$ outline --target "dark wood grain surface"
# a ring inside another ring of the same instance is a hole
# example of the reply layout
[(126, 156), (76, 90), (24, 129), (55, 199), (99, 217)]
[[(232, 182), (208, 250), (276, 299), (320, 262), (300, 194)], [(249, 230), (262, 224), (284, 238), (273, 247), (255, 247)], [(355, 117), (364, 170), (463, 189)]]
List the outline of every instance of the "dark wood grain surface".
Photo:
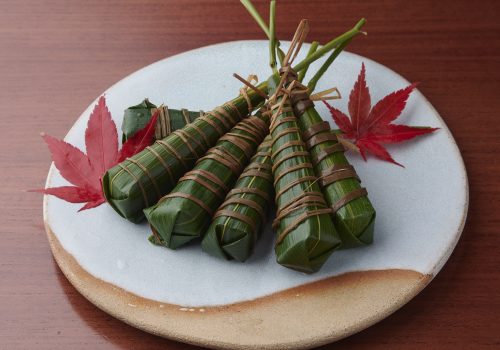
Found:
[[(0, 349), (192, 349), (196, 348), (156, 337), (130, 327), (99, 310), (77, 293), (64, 277), (53, 260), (43, 228), (41, 196), (22, 191), (43, 186), (50, 162), (49, 154), (38, 133), (43, 130), (62, 138), (75, 120), (94, 98), (119, 79), (152, 62), (197, 47), (230, 40), (263, 38), (258, 29), (236, 0), (216, 1), (101, 1), (10, 1), (0, 0), (0, 171), (2, 182), (0, 188)], [(278, 12), (278, 35), (288, 39), (301, 17), (310, 18), (312, 26), (310, 37), (323, 41), (348, 28), (361, 16), (368, 17), (368, 37), (354, 42), (349, 49), (390, 67), (412, 81), (423, 82), (419, 87), (444, 118), (454, 135), (465, 159), (470, 185), (470, 206), (468, 219), (460, 242), (444, 269), (421, 294), (389, 318), (354, 336), (323, 348), (390, 349), (412, 348), (467, 349), (500, 347), (500, 82), (500, 1), (490, 1), (369, 1), (280, 1)], [(264, 12), (265, 2), (259, 1), (260, 7)]]

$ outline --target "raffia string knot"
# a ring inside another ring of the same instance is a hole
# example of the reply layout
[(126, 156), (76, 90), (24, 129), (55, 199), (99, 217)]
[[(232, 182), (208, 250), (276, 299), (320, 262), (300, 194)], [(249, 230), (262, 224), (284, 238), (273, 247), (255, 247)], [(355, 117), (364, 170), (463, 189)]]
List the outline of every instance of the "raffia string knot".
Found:
[(236, 73), (233, 73), (233, 76), (244, 84), (244, 86), (239, 90), (241, 95), (244, 97), (247, 103), (248, 107), (249, 113), (253, 111), (254, 107), (248, 94), (248, 89), (251, 89), (261, 96), (265, 99), (268, 99), (269, 97), (267, 94), (258, 88), (253, 84), (252, 85), (252, 81), (258, 82), (258, 76), (253, 74), (249, 75), (247, 79), (242, 78), (241, 76)]
[[(331, 100), (342, 99), (341, 94), (337, 87), (332, 87), (332, 88), (310, 95), (310, 99), (313, 101), (322, 101)], [(329, 95), (332, 93), (337, 93), (334, 95)]]
[[(287, 83), (297, 79), (297, 74), (291, 67), (301, 48), (306, 38), (309, 31), (309, 23), (307, 19), (303, 19), (299, 24), (292, 40), (289, 48), (286, 55), (283, 59), (282, 63), (282, 67), (280, 70), (280, 74), (281, 78), (277, 88), (273, 96), (269, 97), (271, 101), (276, 100), (283, 86), (288, 85)], [(292, 79), (288, 78), (289, 74), (293, 77)]]

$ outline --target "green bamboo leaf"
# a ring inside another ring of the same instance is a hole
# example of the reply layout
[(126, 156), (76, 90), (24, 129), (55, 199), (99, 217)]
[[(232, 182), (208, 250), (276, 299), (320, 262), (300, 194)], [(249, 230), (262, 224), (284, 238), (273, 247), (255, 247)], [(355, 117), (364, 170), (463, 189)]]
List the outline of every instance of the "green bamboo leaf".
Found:
[[(249, 106), (246, 98), (241, 95), (231, 101), (205, 114), (183, 128), (174, 132), (165, 138), (157, 141), (151, 146), (107, 171), (103, 178), (103, 191), (109, 204), (123, 217), (133, 222), (139, 222), (144, 219), (143, 209), (152, 206), (163, 196), (172, 190), (179, 179), (184, 173), (192, 169), (197, 159), (204, 155), (206, 151), (216, 143), (218, 139), (231, 129), (235, 124), (249, 113)], [(264, 98), (250, 89), (248, 96), (253, 106), (258, 106)]]
[(152, 116), (151, 109), (158, 107), (147, 99), (144, 99), (142, 102), (136, 105), (129, 107), (124, 111), (124, 115), (121, 130), (122, 128), (122, 143), (124, 143), (128, 138), (133, 136), (136, 132), (144, 127), (148, 123)]
[[(330, 128), (328, 123), (323, 121), (313, 105), (305, 110), (300, 116), (298, 124), (303, 134), (307, 134), (308, 130), (322, 130), (313, 137), (321, 142), (313, 146), (308, 142), (308, 148), (311, 153), (315, 172), (317, 176), (324, 175), (323, 179), (319, 181), (322, 191), (330, 207), (337, 207), (338, 202), (347, 196), (357, 193), (361, 196), (348, 202), (333, 213), (333, 220), (342, 241), (342, 248), (349, 248), (371, 244), (373, 242), (374, 226), (376, 212), (367, 196), (363, 192), (360, 182), (344, 154), (344, 149), (338, 141), (334, 133)], [(339, 180), (331, 182), (338, 175)]]
[[(159, 142), (109, 170), (103, 177), (103, 191), (109, 204), (123, 217), (133, 222), (140, 222), (144, 217), (142, 210), (152, 205), (161, 197), (172, 189), (181, 175), (192, 168), (199, 152), (203, 153), (214, 144), (221, 135), (229, 130), (230, 126), (224, 125), (215, 117), (209, 115), (206, 119), (201, 118), (181, 129), (187, 134), (198, 140), (202, 140), (205, 134), (205, 143), (200, 146), (186, 141), (178, 133), (174, 133)], [(361, 20), (353, 29), (334, 39), (295, 66), (295, 70), (300, 71), (333, 49), (345, 40), (358, 34), (364, 20)], [(246, 100), (242, 95), (221, 107), (234, 119), (238, 119), (238, 115), (246, 114), (248, 107)], [(254, 105), (260, 104), (265, 98), (251, 90), (249, 94)], [(256, 87), (261, 90), (267, 90), (267, 80)], [(220, 130), (215, 129), (212, 124), (217, 124)], [(273, 79), (279, 78), (277, 74), (272, 74)], [(203, 135), (198, 131), (203, 129)]]
[[(201, 111), (199, 112), (189, 111), (185, 109), (173, 109), (163, 106), (160, 112), (156, 128), (155, 139), (162, 139), (164, 138), (174, 131), (182, 128), (196, 119), (204, 113)], [(122, 142), (124, 142), (147, 124), (157, 109), (156, 105), (145, 99), (140, 103), (125, 109), (122, 127)]]
[(367, 245), (373, 243), (374, 227), (376, 213), (367, 195), (366, 190), (361, 187), (359, 177), (344, 155), (344, 149), (331, 129), (329, 124), (322, 119), (315, 108), (314, 104), (310, 99), (310, 95), (315, 88), (318, 81), (342, 51), (353, 38), (348, 38), (335, 49), (309, 82), (307, 89), (297, 84), (298, 89), (292, 92), (292, 104), (296, 115), (299, 119), (299, 126), (303, 135), (312, 136), (307, 145), (311, 154), (316, 175), (321, 178), (319, 182), (328, 205), (334, 209), (332, 216), (336, 227), (342, 241), (341, 249)]
[(171, 193), (161, 198), (156, 205), (144, 210), (146, 216), (151, 226), (156, 242), (174, 250), (182, 245), (202, 235), (208, 227), (215, 209), (219, 207), (257, 148), (267, 134), (270, 117), (266, 116), (252, 116), (241, 121), (228, 133), (219, 139), (215, 147), (211, 148), (204, 157), (200, 158), (195, 167), (181, 178)]
[[(273, 114), (271, 126), (273, 171), (278, 218), (283, 217), (273, 225), (277, 231), (277, 239), (275, 249), (278, 263), (290, 268), (304, 272), (311, 273), (319, 270), (334, 250), (341, 244), (331, 218), (330, 213), (317, 182), (310, 155), (303, 142), (299, 129), (297, 120), (293, 113), (289, 99), (284, 100), (282, 95), (277, 97), (276, 104), (272, 106)], [(274, 92), (277, 84), (276, 79), (269, 80), (270, 94)], [(295, 207), (295, 210), (286, 210)]]
[[(227, 259), (236, 259), (240, 261), (246, 260), (251, 254), (256, 240), (260, 235), (261, 228), (260, 217), (255, 210), (245, 205), (237, 204), (230, 204), (222, 208), (226, 214), (215, 217), (202, 242), (203, 249), (212, 255)], [(242, 1), (253, 16), (257, 16), (260, 21), (261, 26), (267, 34), (272, 45), (274, 34), (273, 21), (274, 17), (273, 10), (273, 5), (271, 2), (271, 12), (270, 17), (271, 29), (268, 29), (264, 22), (253, 7), (250, 1)], [(264, 191), (270, 186), (269, 182), (262, 182), (262, 178), (256, 178), (254, 182), (249, 184), (245, 183), (245, 179), (240, 183), (239, 179), (235, 187), (238, 189), (242, 186), (250, 186), (250, 188)], [(260, 170), (261, 177), (272, 177), (271, 171), (266, 167)], [(319, 42), (314, 42), (307, 56), (310, 57), (316, 50)], [(338, 54), (345, 45), (337, 49), (328, 60), (331, 63)], [(275, 61), (273, 56), (274, 48), (270, 45), (272, 67)], [(307, 70), (307, 65), (300, 73), (300, 77), (303, 78)], [(243, 222), (243, 219), (248, 220), (249, 217), (253, 225)], [(323, 64), (321, 71), (324, 72), (328, 66)], [(314, 75), (319, 79), (322, 73)], [(259, 196), (255, 196), (254, 200), (258, 201)], [(240, 216), (239, 219), (233, 216)], [(254, 196), (249, 193), (248, 196)]]
[(270, 151), (271, 139), (268, 135), (238, 179), (233, 189), (228, 195), (224, 203), (219, 207), (209, 228), (204, 236), (202, 243), (203, 250), (214, 256), (229, 260), (234, 259), (243, 262), (249, 258), (253, 252), (256, 242), (260, 235), (270, 204), (273, 200), (272, 196), (274, 191), (271, 168), (272, 164)]

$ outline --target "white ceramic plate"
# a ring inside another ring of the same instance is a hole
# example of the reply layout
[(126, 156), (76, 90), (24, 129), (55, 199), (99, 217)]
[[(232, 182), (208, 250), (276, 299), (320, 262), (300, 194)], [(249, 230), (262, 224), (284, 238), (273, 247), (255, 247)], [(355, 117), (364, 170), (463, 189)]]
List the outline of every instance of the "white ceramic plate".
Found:
[[(389, 149), (395, 159), (406, 165), (404, 169), (372, 158), (366, 163), (357, 155), (349, 154), (349, 158), (359, 174), (377, 211), (375, 242), (371, 247), (335, 252), (319, 273), (307, 275), (288, 270), (275, 263), (272, 232), (267, 228), (257, 246), (255, 255), (245, 264), (215, 259), (202, 252), (198, 244), (174, 251), (152, 245), (146, 240), (149, 230), (147, 224), (135, 225), (121, 218), (107, 204), (77, 214), (78, 206), (47, 196), (44, 202), (44, 217), (55, 257), (67, 277), (85, 296), (102, 309), (131, 324), (151, 332), (183, 341), (214, 347), (230, 348), (307, 347), (338, 339), (371, 325), (397, 309), (422, 289), (443, 266), (458, 241), (466, 216), (468, 200), (468, 185), (462, 158), (450, 132), (436, 111), (420, 92), (415, 91), (398, 123), (439, 127), (436, 133)], [(241, 83), (230, 76), (235, 72), (243, 76), (253, 73), (266, 80), (270, 72), (267, 62), (267, 41), (237, 41), (196, 49), (152, 64), (123, 79), (105, 92), (109, 108), (119, 128), (125, 108), (147, 97), (156, 104), (163, 103), (173, 108), (181, 108), (209, 110), (236, 96)], [(347, 97), (364, 61), (368, 81), (373, 102), (410, 83), (395, 72), (369, 59), (347, 52), (340, 56), (318, 85), (317, 91), (336, 86)], [(95, 100), (80, 117), (64, 139), (84, 150), (84, 130)], [(68, 184), (52, 165), (46, 184), (52, 187)], [(338, 108), (347, 111), (347, 98), (333, 103)], [(317, 103), (320, 114), (331, 122), (325, 107)], [(310, 67), (313, 73), (319, 66), (319, 62)], [(303, 321), (311, 325), (304, 329)]]

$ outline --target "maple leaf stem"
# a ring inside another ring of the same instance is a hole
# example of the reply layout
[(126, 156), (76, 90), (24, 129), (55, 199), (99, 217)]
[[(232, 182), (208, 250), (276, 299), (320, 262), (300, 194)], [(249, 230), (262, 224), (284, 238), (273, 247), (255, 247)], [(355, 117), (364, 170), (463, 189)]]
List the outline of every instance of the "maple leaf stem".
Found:
[(360, 151), (359, 147), (356, 146), (355, 142), (352, 142), (343, 136), (343, 134), (339, 133), (341, 134), (337, 134), (337, 137), (340, 143), (347, 149), (353, 150), (354, 151), (358, 153), (360, 153)]

